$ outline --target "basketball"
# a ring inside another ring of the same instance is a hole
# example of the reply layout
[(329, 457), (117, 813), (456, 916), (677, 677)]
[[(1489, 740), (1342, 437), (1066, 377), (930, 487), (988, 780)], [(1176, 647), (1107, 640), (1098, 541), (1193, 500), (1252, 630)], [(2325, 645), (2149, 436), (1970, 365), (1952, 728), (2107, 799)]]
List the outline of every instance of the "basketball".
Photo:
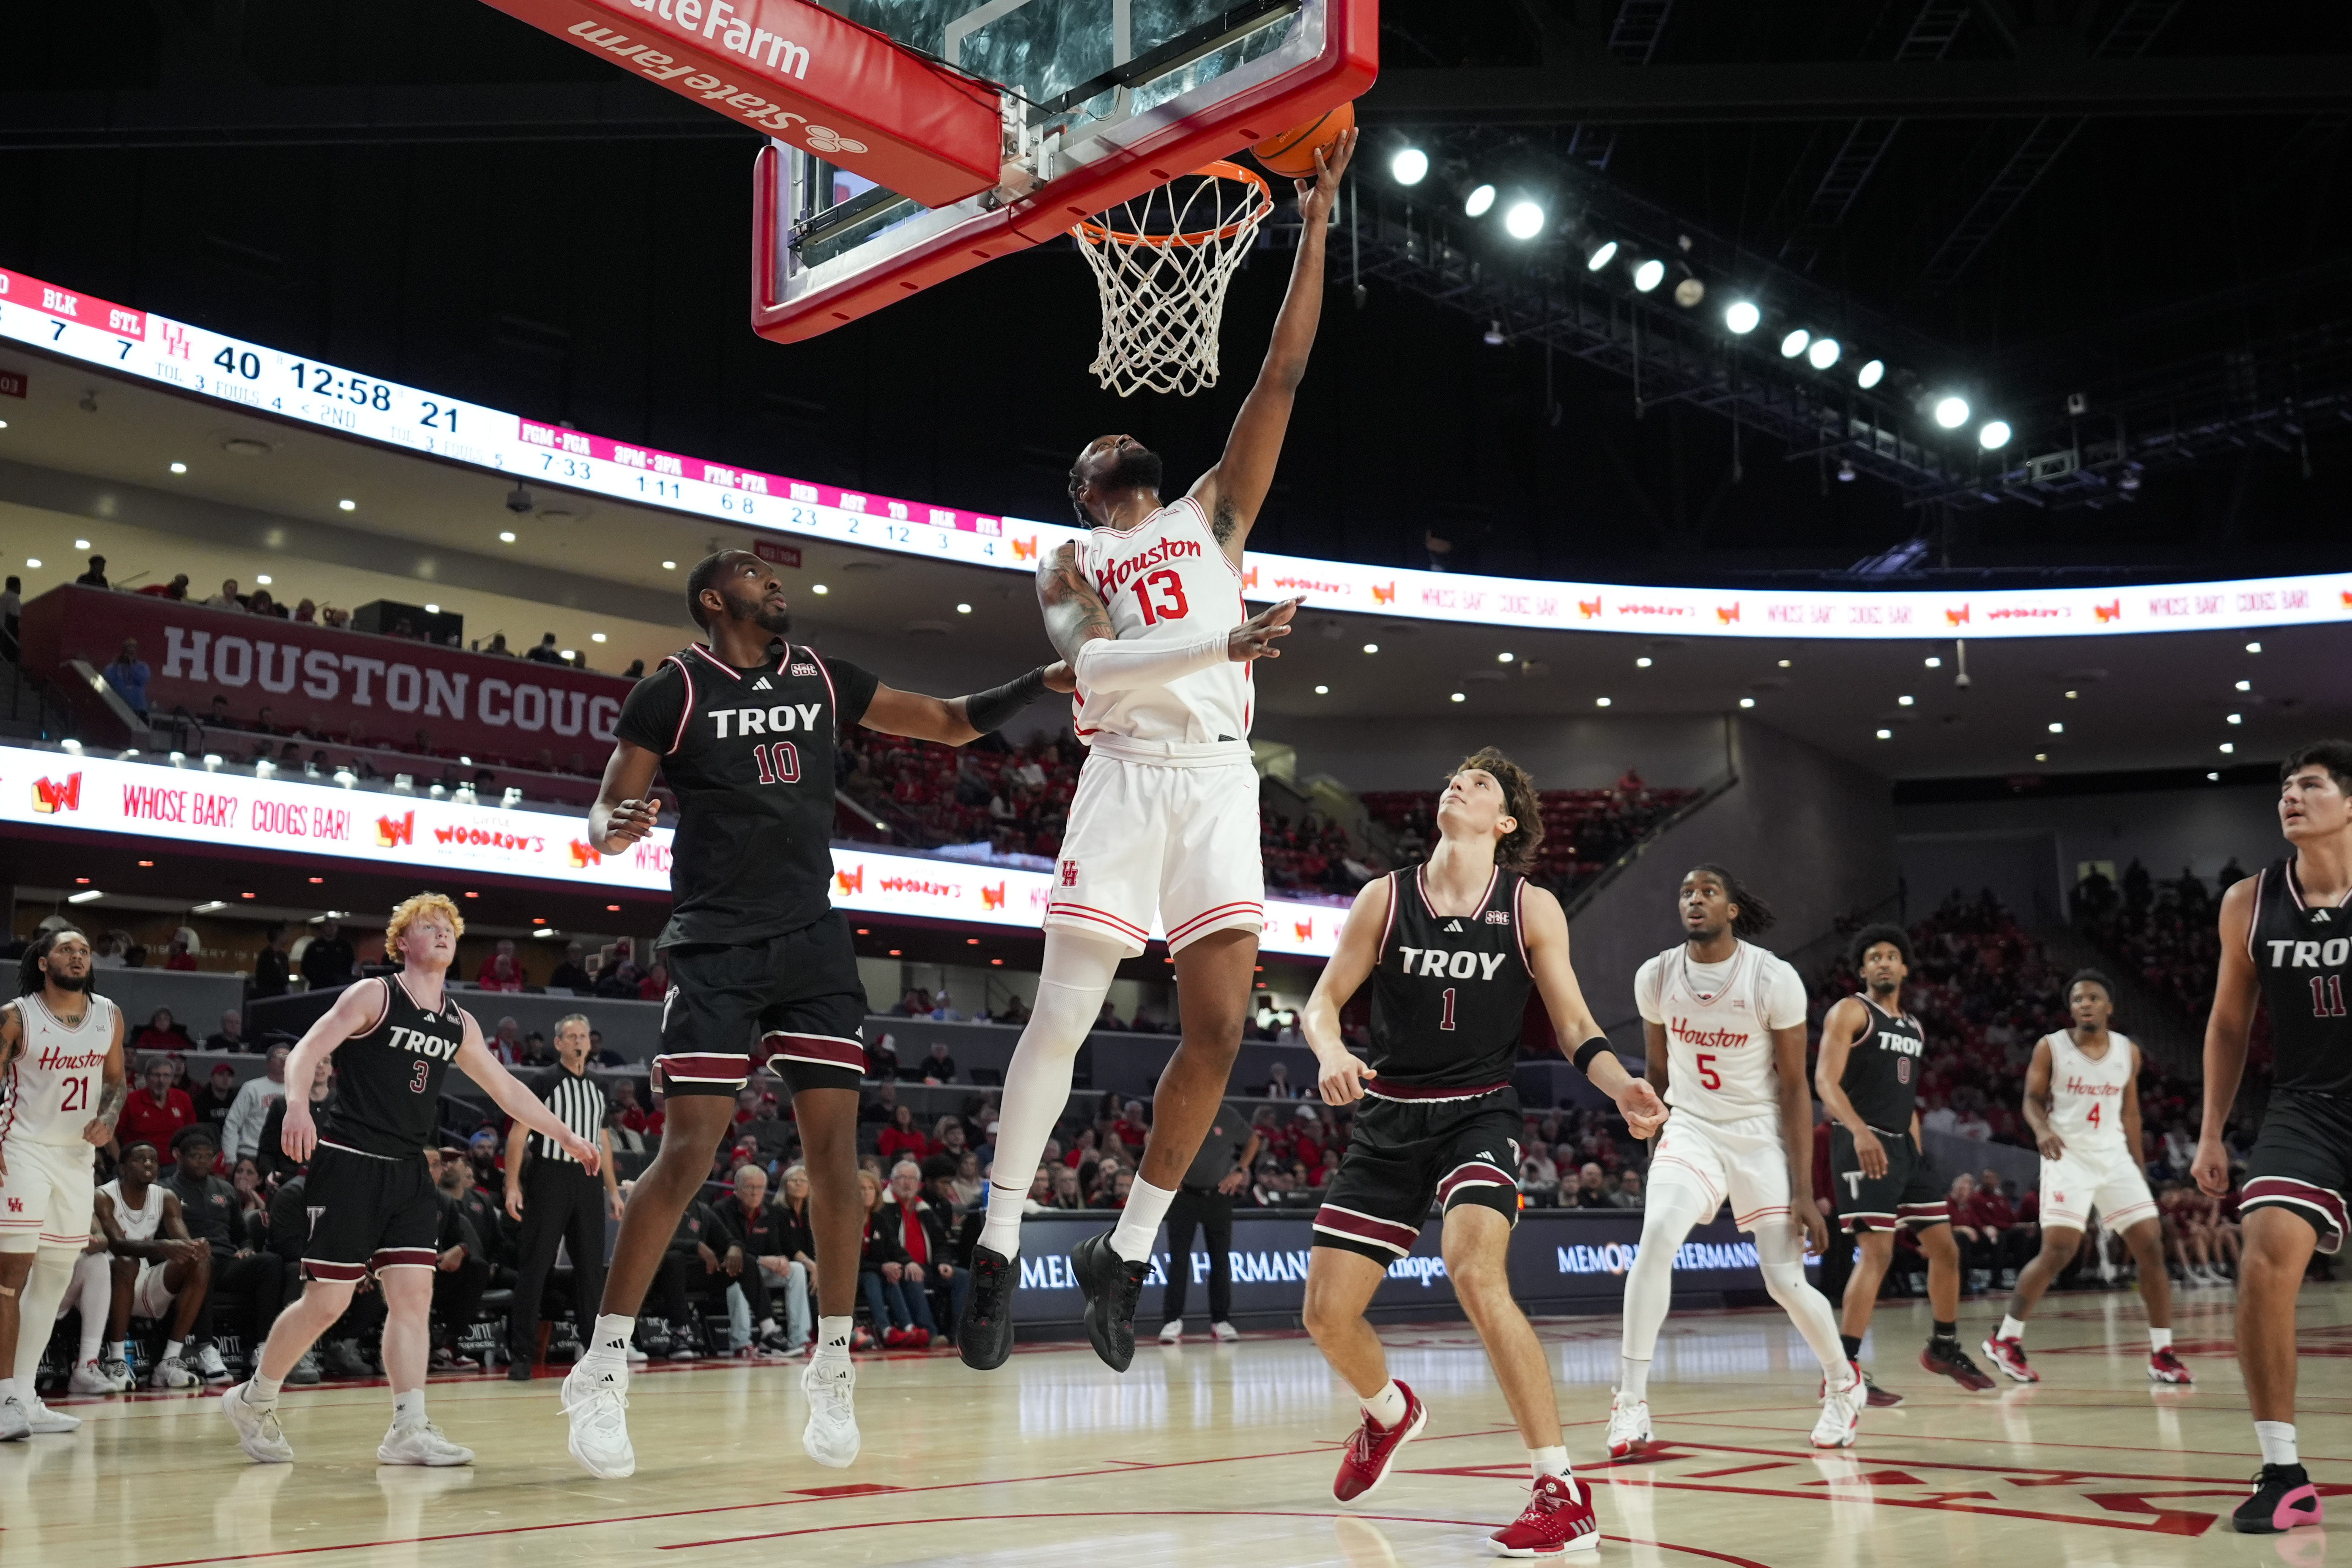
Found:
[(1316, 153), (1329, 149), (1341, 133), (1355, 126), (1352, 102), (1345, 102), (1318, 117), (1250, 147), (1251, 155), (1272, 174), (1298, 179), (1313, 179), (1316, 174)]

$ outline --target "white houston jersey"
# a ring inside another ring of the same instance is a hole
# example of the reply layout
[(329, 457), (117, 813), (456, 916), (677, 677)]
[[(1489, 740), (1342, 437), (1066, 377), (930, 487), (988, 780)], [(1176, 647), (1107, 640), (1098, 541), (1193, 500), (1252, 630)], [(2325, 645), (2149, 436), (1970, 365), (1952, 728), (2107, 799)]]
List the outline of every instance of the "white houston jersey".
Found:
[[(1241, 594), (1241, 576), (1215, 541), (1200, 505), (1188, 496), (1160, 509), (1131, 531), (1095, 528), (1079, 547), (1078, 563), (1084, 576), (1104, 601), (1118, 639), (1192, 640), (1211, 632), (1227, 632), (1247, 618)], [(1093, 695), (1081, 684), (1074, 699), (1074, 726), (1080, 740), (1089, 742), (1097, 732), (1150, 742), (1192, 743), (1247, 740), (1251, 713), (1250, 664), (1227, 661), (1162, 685)]]
[(5, 1071), (5, 1105), (0, 1105), (0, 1141), (79, 1147), (90, 1152), (82, 1133), (96, 1111), (117, 1012), (112, 1001), (91, 994), (80, 1026), (68, 1030), (48, 1011), (37, 993), (16, 1000), (25, 1043)]
[(2060, 1030), (2044, 1037), (2051, 1052), (2051, 1125), (2071, 1152), (2119, 1153), (2126, 1152), (2121, 1118), (2124, 1097), (2133, 1091), (2135, 1050), (2129, 1037), (2110, 1031), (2108, 1050), (2097, 1059), (2090, 1058), (2073, 1043), (2069, 1030)]
[(144, 1207), (135, 1208), (129, 1204), (122, 1192), (121, 1180), (117, 1177), (97, 1189), (108, 1197), (112, 1206), (117, 1223), (126, 1238), (134, 1241), (152, 1240), (159, 1235), (164, 1210), (165, 1188), (161, 1181), (149, 1184)]
[(1718, 1123), (1778, 1113), (1780, 1101), (1771, 1032), (1805, 1022), (1805, 990), (1794, 969), (1779, 956), (1741, 941), (1730, 959), (1717, 964), (1694, 963), (1681, 944), (1646, 961), (1636, 976), (1637, 1006), (1643, 1020), (1664, 1027), (1669, 1053), (1668, 1104), (1679, 1112)]

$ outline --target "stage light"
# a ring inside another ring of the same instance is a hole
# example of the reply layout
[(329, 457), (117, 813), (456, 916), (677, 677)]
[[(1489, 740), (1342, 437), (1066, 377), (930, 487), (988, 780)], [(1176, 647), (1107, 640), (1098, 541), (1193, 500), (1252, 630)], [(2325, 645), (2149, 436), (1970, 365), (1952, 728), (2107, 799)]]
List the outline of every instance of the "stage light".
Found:
[(1480, 217), (1492, 207), (1496, 196), (1496, 187), (1489, 184), (1482, 184), (1470, 192), (1465, 202), (1465, 211), (1466, 216), (1472, 218)]
[(1612, 699), (1604, 696), (1596, 699), (1596, 707), (1606, 708), (1612, 706)]
[(1531, 201), (1520, 201), (1513, 205), (1506, 214), (1505, 226), (1507, 233), (1513, 237), (1523, 241), (1531, 239), (1540, 233), (1545, 225), (1546, 215), (1541, 206)]
[(1458, 691), (1451, 694), (1450, 700), (1456, 703), (1466, 702), (1466, 694)]
[(1587, 256), (1588, 271), (1599, 272), (1607, 267), (1615, 258), (1620, 250), (1619, 243), (1612, 239), (1598, 241), (1589, 248)]
[(1694, 308), (1704, 300), (1706, 294), (1706, 285), (1695, 277), (1685, 277), (1677, 283), (1674, 290), (1674, 298), (1678, 305), (1685, 309)]
[(1787, 333), (1781, 341), (1780, 350), (1783, 358), (1795, 358), (1804, 353), (1811, 340), (1809, 331), (1802, 329), (1797, 329)]
[(1369, 655), (1376, 654), (1380, 651), (1378, 643), (1366, 643), (1363, 647), (1363, 652)]
[(1317, 685), (1314, 689), (1318, 696), (1328, 695), (1329, 691), (1328, 685)]
[(1940, 668), (1942, 662), (1938, 656), (1927, 656), (1924, 661), (1925, 668)]
[(1858, 371), (1856, 379), (1858, 386), (1864, 391), (1874, 388), (1883, 380), (1886, 367), (1882, 360), (1874, 359), (1865, 363)]
[(1937, 401), (1933, 407), (1933, 416), (1937, 424), (1946, 429), (1955, 429), (1966, 423), (1970, 412), (1969, 405), (1965, 399), (1957, 395), (1947, 395)]
[(1892, 729), (1882, 728), (1875, 731), (1875, 738), (1881, 741), (1892, 740), (1893, 735)]
[(1665, 273), (1664, 263), (1655, 258), (1643, 260), (1635, 267), (1633, 276), (1634, 286), (1638, 291), (1647, 293), (1655, 290), (1662, 283)]
[(1857, 476), (1851, 459), (1841, 459), (1836, 475), (1837, 480), (1842, 483), (1849, 483), (1853, 481)]
[(1392, 176), (1398, 184), (1408, 186), (1418, 184), (1429, 173), (1430, 161), (1426, 153), (1417, 147), (1406, 147), (1397, 152), (1391, 159), (1391, 169)]
[(1727, 328), (1736, 335), (1744, 335), (1754, 331), (1760, 323), (1760, 311), (1751, 301), (1738, 300), (1731, 304), (1726, 310), (1724, 319)]
[(1807, 355), (1809, 363), (1818, 371), (1826, 371), (1837, 363), (1843, 349), (1834, 338), (1817, 339), (1810, 347)]
[(1648, 668), (1653, 667), (1654, 660), (1649, 657), (1644, 656), (1637, 658), (1635, 662), (1638, 668)]
[(1979, 447), (1989, 451), (2000, 450), (2009, 444), (2012, 436), (2011, 427), (2007, 422), (1996, 419), (1986, 423), (1979, 431)]
[(1744, 697), (1739, 700), (1739, 706), (1743, 709), (1753, 709), (1756, 705), (1756, 700), (1751, 697)]

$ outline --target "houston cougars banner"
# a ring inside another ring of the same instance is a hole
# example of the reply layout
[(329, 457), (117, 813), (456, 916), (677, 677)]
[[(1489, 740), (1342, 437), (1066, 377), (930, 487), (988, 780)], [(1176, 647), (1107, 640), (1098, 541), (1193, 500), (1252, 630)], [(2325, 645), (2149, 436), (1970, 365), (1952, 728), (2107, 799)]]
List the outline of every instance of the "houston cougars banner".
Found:
[[(584, 816), (507, 808), (184, 765), (0, 746), (0, 827), (12, 824), (298, 854), (446, 873), (479, 872), (539, 879), (579, 888), (668, 891), (671, 832), (666, 827), (625, 854), (606, 858), (588, 846)], [(838, 844), (833, 847), (833, 902), (849, 911), (1034, 930), (1041, 927), (1053, 878), (1045, 872), (883, 852)], [(1326, 957), (1335, 950), (1345, 907), (1269, 899), (1260, 941), (1266, 952)]]

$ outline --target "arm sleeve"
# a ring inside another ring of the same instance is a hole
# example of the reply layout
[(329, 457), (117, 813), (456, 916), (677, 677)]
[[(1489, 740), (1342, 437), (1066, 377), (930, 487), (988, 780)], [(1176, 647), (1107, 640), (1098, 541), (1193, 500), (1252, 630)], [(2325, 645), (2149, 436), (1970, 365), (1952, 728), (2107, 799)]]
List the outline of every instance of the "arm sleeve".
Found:
[(1641, 1017), (1647, 1023), (1663, 1025), (1665, 1021), (1663, 1011), (1660, 982), (1663, 971), (1661, 960), (1654, 957), (1644, 963), (1637, 972), (1635, 985), (1637, 1009)]
[(1766, 980), (1761, 1010), (1768, 1028), (1780, 1029), (1803, 1024), (1807, 1016), (1807, 1001), (1803, 984), (1793, 968), (1784, 961), (1775, 959)]
[(844, 660), (824, 658), (823, 662), (833, 681), (838, 710), (836, 722), (843, 730), (858, 724), (862, 720), (880, 682), (878, 677), (857, 666)]
[(638, 681), (624, 700), (615, 729), (616, 738), (665, 756), (674, 748), (686, 700), (686, 680), (675, 666), (665, 663), (653, 674)]
[(1163, 685), (1227, 661), (1228, 633), (1220, 631), (1181, 641), (1161, 639), (1123, 641), (1100, 637), (1083, 646), (1072, 666), (1080, 683), (1090, 691), (1106, 692)]

